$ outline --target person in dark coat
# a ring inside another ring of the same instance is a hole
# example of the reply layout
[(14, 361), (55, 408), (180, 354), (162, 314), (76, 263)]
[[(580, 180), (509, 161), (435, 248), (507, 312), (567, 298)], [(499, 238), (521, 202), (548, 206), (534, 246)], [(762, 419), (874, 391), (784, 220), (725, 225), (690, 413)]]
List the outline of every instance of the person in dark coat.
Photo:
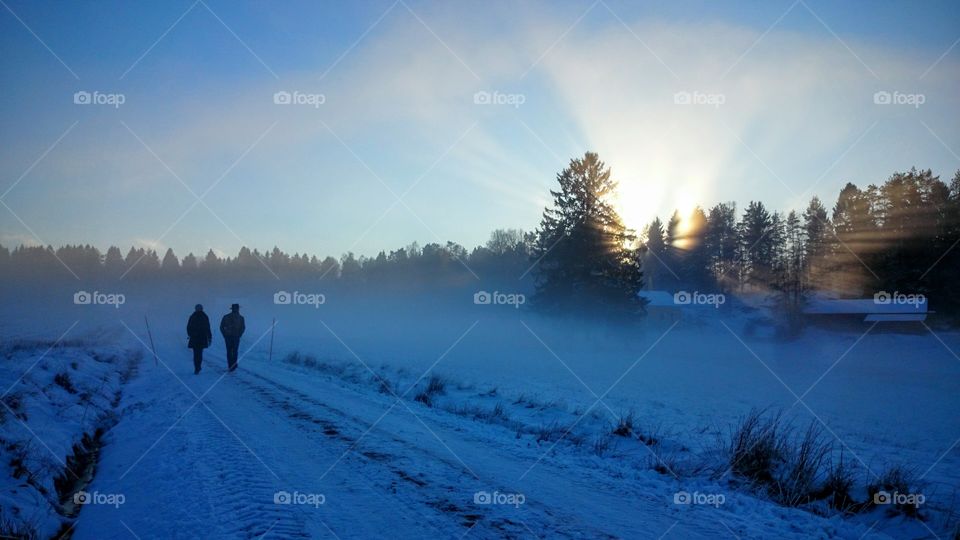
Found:
[(245, 330), (245, 324), (244, 319), (239, 312), (239, 304), (232, 304), (230, 313), (226, 314), (221, 320), (220, 329), (226, 344), (227, 354), (228, 370), (233, 371), (236, 369), (238, 360), (238, 351), (240, 339)]
[(195, 374), (199, 374), (202, 363), (203, 349), (209, 347), (212, 341), (212, 334), (208, 316), (203, 311), (203, 306), (200, 304), (196, 304), (194, 313), (189, 317), (187, 326), (188, 342), (188, 347), (193, 350), (193, 357)]

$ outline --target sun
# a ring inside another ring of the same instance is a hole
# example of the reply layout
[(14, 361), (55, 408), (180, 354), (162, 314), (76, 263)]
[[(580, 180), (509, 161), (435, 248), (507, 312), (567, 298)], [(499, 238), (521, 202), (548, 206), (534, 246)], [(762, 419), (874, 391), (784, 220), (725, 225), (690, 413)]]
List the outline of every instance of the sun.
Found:
[(662, 184), (658, 186), (643, 185), (639, 182), (621, 181), (619, 189), (616, 195), (612, 200), (614, 207), (626, 227), (641, 234), (654, 219), (659, 217), (665, 228), (675, 210), (679, 213), (680, 220), (677, 231), (678, 235), (684, 235), (689, 234), (694, 226), (693, 215), (697, 207), (696, 194), (687, 189), (679, 190), (679, 193), (672, 193)]
[(644, 182), (640, 177), (630, 176), (618, 179), (618, 189), (612, 200), (615, 209), (626, 227), (635, 231), (640, 234), (657, 215), (662, 204), (665, 193), (662, 183)]

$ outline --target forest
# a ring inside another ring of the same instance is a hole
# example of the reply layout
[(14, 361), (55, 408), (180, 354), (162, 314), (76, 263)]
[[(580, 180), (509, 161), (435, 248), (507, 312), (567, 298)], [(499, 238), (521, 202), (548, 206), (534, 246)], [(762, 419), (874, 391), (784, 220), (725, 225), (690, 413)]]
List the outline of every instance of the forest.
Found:
[(868, 297), (879, 291), (926, 295), (935, 310), (951, 313), (960, 305), (960, 294), (951, 282), (960, 263), (960, 171), (947, 183), (928, 169), (893, 173), (885, 181), (861, 187), (848, 182), (830, 207), (815, 195), (803, 209), (773, 210), (760, 201), (749, 201), (741, 210), (735, 202), (720, 202), (708, 208), (696, 207), (687, 216), (675, 211), (665, 222), (658, 217), (641, 231), (628, 230), (617, 214), (614, 202), (617, 184), (608, 166), (589, 151), (558, 174), (559, 191), (552, 191), (554, 206), (545, 209), (541, 225), (531, 232), (513, 228), (494, 230), (485, 244), (469, 249), (455, 242), (410, 245), (368, 256), (348, 252), (339, 257), (242, 247), (235, 256), (218, 255), (213, 249), (200, 256), (190, 253), (180, 258), (169, 248), (163, 254), (141, 247), (99, 249), (89, 245), (0, 247), (0, 276), (15, 281), (74, 279), (99, 283), (170, 281), (233, 283), (268, 281), (322, 282), (330, 285), (412, 290), (491, 282), (512, 284), (517, 290), (536, 290), (533, 306), (559, 310), (570, 304), (590, 302), (642, 312), (635, 293), (644, 289), (674, 291), (683, 287), (730, 294), (774, 294), (786, 308), (797, 309), (814, 294), (843, 298)]

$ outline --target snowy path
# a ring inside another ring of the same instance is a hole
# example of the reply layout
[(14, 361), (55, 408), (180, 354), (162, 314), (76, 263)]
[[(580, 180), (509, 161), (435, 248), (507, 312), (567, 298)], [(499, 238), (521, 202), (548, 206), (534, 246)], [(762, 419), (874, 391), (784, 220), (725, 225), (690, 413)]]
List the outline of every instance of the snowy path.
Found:
[[(203, 374), (194, 377), (184, 354), (169, 370), (146, 359), (138, 377), (125, 390), (123, 419), (110, 433), (91, 492), (124, 494), (123, 506), (86, 505), (75, 528), (75, 538), (373, 538), (499, 538), (506, 537), (617, 538), (761, 538), (860, 537), (867, 528), (773, 505), (747, 496), (732, 496), (723, 507), (673, 504), (672, 493), (688, 487), (652, 471), (615, 477), (562, 449), (541, 460), (547, 448), (502, 427), (482, 424), (372, 390), (366, 391), (329, 378), (252, 358), (243, 359), (239, 372), (222, 373), (223, 359), (209, 354)], [(524, 505), (475, 504), (475, 492), (524, 493)], [(287, 492), (308, 503), (310, 495), (323, 496), (323, 504), (275, 504), (276, 493)]]

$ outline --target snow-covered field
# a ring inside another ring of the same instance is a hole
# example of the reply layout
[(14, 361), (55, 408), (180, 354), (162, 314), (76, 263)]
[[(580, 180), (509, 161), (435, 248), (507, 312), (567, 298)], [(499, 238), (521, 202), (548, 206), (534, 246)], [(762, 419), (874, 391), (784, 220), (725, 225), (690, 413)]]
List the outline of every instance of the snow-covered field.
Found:
[(140, 351), (95, 342), (64, 340), (58, 341), (20, 341), (4, 344), (0, 352), (0, 380), (3, 386), (0, 413), (0, 459), (7, 467), (0, 496), (0, 521), (5, 527), (4, 533), (36, 531), (44, 539), (69, 529), (64, 518), (74, 517), (80, 509), (74, 496), (94, 472), (87, 464), (94, 460), (88, 456), (100, 446), (100, 435), (113, 425), (125, 382), (133, 376), (140, 357)]
[[(240, 371), (227, 375), (219, 338), (208, 352), (204, 373), (194, 377), (183, 330), (193, 302), (204, 302), (215, 325), (231, 296), (219, 293), (183, 302), (169, 291), (142, 294), (130, 290), (122, 307), (76, 306), (50, 291), (41, 320), (26, 318), (5, 300), (0, 329), (27, 345), (5, 355), (0, 382), (25, 396), (26, 421), (7, 418), (2, 427), (4, 446), (34, 443), (29, 455), (50, 470), (41, 481), (50, 483), (73, 445), (96, 424), (81, 413), (79, 399), (52, 381), (59, 371), (68, 369), (75, 386), (94, 389), (97, 417), (113, 414), (92, 482), (83, 489), (95, 498), (75, 515), (57, 507), (8, 466), (1, 500), (7, 520), (18, 507), (42, 525), (42, 538), (67, 522), (76, 538), (315, 537), (419, 537), (828, 538), (949, 538), (957, 524), (960, 461), (959, 334), (938, 329), (899, 334), (868, 325), (840, 330), (810, 328), (795, 340), (777, 340), (759, 311), (744, 309), (629, 329), (556, 322), (505, 306), (474, 305), (466, 291), (462, 300), (347, 298), (331, 293), (320, 308), (271, 304), (269, 291), (239, 297), (247, 322)], [(865, 498), (865, 484), (892, 464), (911, 469), (925, 498), (919, 521), (877, 507), (845, 518), (821, 508), (786, 508), (728, 475), (717, 442), (753, 407), (779, 409), (799, 426), (813, 420), (857, 473), (858, 498)], [(125, 362), (142, 354), (134, 378), (121, 386)], [(635, 425), (625, 436), (612, 434), (617, 421), (632, 414)], [(17, 379), (67, 329), (66, 336), (18, 383)], [(152, 358), (143, 316), (147, 314), (160, 361)], [(273, 360), (268, 359), (274, 317)], [(26, 339), (48, 339), (31, 347)]]

